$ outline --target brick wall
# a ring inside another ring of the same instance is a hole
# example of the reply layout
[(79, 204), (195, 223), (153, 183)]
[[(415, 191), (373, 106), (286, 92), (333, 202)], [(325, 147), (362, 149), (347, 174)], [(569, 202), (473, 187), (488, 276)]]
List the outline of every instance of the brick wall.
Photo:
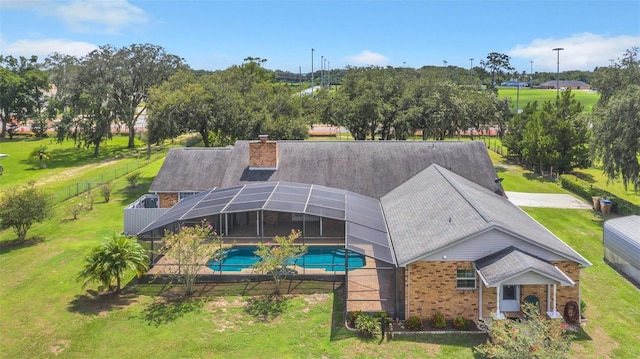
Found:
[[(443, 313), (448, 320), (460, 316), (470, 319), (477, 318), (479, 290), (462, 290), (456, 288), (457, 269), (465, 269), (472, 268), (472, 262), (448, 262), (444, 261), (434, 262), (419, 261), (411, 264), (405, 270), (406, 293), (405, 304), (405, 314), (407, 318), (412, 315), (417, 315), (423, 318), (428, 318), (436, 311)], [(557, 310), (562, 314), (566, 303), (571, 300), (579, 304), (579, 264), (569, 261), (553, 263), (577, 284), (571, 287), (557, 286), (556, 293)], [(487, 317), (497, 310), (497, 288), (487, 288), (476, 276), (476, 287), (482, 285), (482, 316)], [(532, 294), (537, 296), (540, 300), (540, 307), (543, 313), (547, 311), (547, 285), (521, 285), (521, 302), (527, 296)], [(551, 307), (553, 306), (553, 285), (550, 289)]]
[(446, 261), (432, 262), (421, 261), (410, 264), (405, 272), (405, 282), (408, 283), (405, 301), (405, 314), (407, 318), (413, 314), (423, 318), (428, 318), (437, 311), (445, 315), (448, 320), (457, 317), (464, 317), (470, 319), (477, 318), (478, 310), (478, 290), (462, 290), (456, 288), (457, 278), (457, 269), (469, 269), (473, 267), (472, 262), (460, 262)]
[(278, 150), (276, 142), (268, 142), (270, 141), (263, 142), (257, 141), (259, 142), (249, 142), (249, 168), (276, 168), (278, 161)]
[(178, 193), (159, 193), (160, 208), (169, 208), (173, 206), (174, 204), (178, 202)]

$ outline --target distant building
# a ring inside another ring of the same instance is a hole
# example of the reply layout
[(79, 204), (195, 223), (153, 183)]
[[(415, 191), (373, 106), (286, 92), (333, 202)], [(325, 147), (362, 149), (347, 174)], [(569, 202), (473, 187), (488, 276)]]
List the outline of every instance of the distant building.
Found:
[[(585, 82), (579, 81), (560, 80), (558, 83), (560, 89), (564, 89), (581, 90), (590, 90), (591, 86)], [(552, 81), (548, 81), (541, 84), (538, 87), (542, 89), (556, 89), (557, 82), (554, 80)]]

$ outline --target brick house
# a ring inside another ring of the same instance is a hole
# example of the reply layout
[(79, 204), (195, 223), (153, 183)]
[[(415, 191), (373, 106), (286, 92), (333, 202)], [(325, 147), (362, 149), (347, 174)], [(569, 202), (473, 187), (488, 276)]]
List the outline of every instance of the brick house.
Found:
[[(302, 230), (302, 240), (308, 245), (328, 241), (340, 244), (346, 251), (362, 254), (367, 260), (366, 268), (341, 272), (348, 290), (346, 310), (387, 310), (393, 317), (404, 318), (413, 315), (427, 317), (437, 310), (450, 319), (462, 316), (470, 319), (508, 316), (519, 311), (522, 301), (536, 299), (542, 311), (553, 317), (561, 316), (567, 303), (580, 303), (580, 269), (592, 264), (507, 199), (483, 142), (434, 142), (416, 141), (352, 142), (269, 141), (263, 136), (259, 141), (240, 141), (226, 148), (172, 149), (150, 188), (157, 213), (138, 222), (130, 219), (142, 208), (131, 206), (125, 209), (125, 232), (149, 238), (207, 218), (228, 241), (247, 243), (267, 240), (274, 235), (286, 235), (292, 228)], [(370, 287), (375, 284), (376, 298), (367, 302), (359, 288)], [(357, 283), (363, 277), (374, 277), (373, 282)]]

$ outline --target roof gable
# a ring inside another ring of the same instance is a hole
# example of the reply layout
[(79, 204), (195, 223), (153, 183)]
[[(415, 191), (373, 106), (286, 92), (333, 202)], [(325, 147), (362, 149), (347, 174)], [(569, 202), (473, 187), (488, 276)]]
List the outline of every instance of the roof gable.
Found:
[(505, 198), (454, 173), (434, 164), (386, 195), (381, 200), (399, 264), (404, 265), (428, 255), (436, 251), (476, 236), (490, 229), (497, 229), (586, 266), (590, 263), (548, 230)]
[(517, 277), (521, 277), (527, 273), (533, 273), (559, 283), (566, 286), (570, 286), (576, 284), (554, 265), (530, 254), (522, 251), (514, 247), (509, 247), (500, 251), (475, 261), (476, 268), (486, 286), (491, 287), (498, 286)]

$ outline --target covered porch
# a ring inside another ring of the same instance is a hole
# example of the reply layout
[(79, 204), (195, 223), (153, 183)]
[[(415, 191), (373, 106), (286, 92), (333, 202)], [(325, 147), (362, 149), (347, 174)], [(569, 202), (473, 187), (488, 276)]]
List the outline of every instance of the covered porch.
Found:
[(474, 263), (477, 275), (482, 279), (479, 288), (479, 318), (501, 319), (522, 317), (521, 305), (526, 302), (536, 305), (542, 314), (546, 313), (549, 318), (562, 318), (562, 314), (558, 310), (557, 296), (558, 286), (574, 286), (575, 282), (557, 267), (551, 263), (513, 247), (509, 247), (503, 250), (478, 260)]

